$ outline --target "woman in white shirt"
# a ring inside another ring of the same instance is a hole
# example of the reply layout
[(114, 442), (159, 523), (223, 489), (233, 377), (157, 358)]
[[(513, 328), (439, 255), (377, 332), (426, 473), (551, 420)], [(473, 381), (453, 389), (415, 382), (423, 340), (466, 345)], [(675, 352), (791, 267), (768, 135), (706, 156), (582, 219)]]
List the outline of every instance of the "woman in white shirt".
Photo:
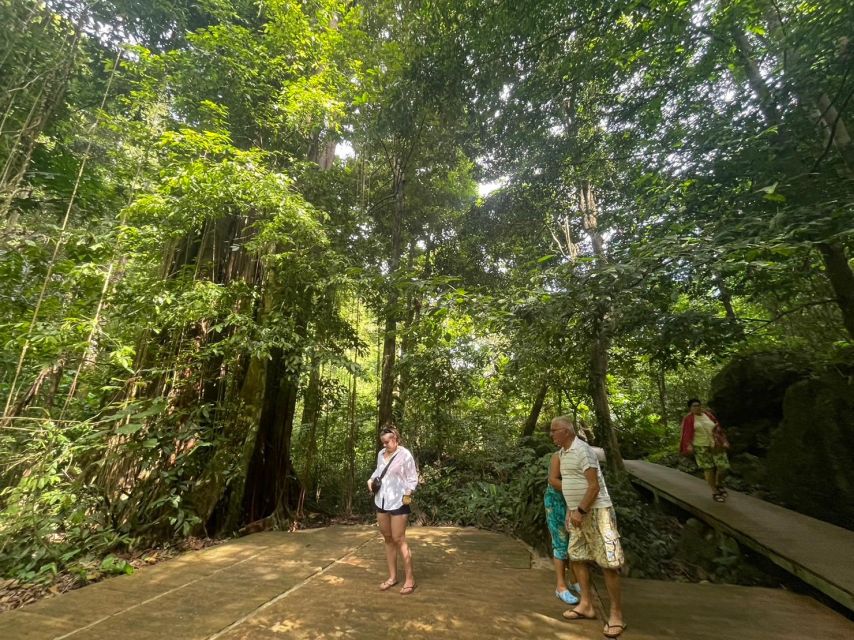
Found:
[(398, 553), (403, 559), (405, 578), (400, 594), (405, 595), (411, 594), (416, 586), (413, 573), (411, 554), (405, 535), (410, 509), (411, 495), (418, 485), (418, 474), (414, 459), (410, 451), (400, 444), (400, 435), (396, 428), (388, 426), (381, 430), (380, 437), (383, 447), (378, 454), (376, 468), (368, 481), (368, 488), (373, 493), (379, 528), (384, 538), (389, 577), (378, 587), (384, 591), (398, 584), (397, 571), (397, 559)]

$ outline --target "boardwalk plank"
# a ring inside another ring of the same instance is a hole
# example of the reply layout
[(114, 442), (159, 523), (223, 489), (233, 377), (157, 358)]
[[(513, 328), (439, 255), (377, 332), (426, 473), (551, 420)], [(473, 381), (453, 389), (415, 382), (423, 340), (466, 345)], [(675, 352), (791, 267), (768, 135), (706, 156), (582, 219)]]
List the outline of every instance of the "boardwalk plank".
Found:
[(626, 468), (635, 482), (687, 510), (713, 527), (728, 534), (827, 595), (850, 611), (854, 611), (854, 532), (836, 526), (732, 490), (726, 503), (717, 503), (712, 500), (709, 488), (703, 480), (671, 468), (636, 460), (626, 460)]

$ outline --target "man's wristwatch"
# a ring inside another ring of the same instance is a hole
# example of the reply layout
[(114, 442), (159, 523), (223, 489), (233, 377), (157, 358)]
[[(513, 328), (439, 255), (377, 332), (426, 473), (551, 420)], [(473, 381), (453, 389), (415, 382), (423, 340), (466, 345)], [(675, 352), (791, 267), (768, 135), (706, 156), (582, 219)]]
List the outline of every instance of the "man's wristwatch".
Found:
[(576, 510), (582, 515), (586, 515), (589, 513), (579, 505), (579, 506), (576, 507)]

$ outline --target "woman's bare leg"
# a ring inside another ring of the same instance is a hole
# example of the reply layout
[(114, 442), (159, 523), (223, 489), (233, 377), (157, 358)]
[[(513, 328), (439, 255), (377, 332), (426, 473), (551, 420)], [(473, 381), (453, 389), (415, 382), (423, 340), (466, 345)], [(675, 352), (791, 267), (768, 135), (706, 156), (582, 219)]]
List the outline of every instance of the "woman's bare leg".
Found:
[(391, 517), (391, 533), (393, 541), (396, 547), (403, 559), (405, 575), (404, 587), (411, 587), (415, 585), (411, 555), (410, 549), (406, 540), (405, 533), (408, 521), (408, 515), (396, 515)]
[(565, 560), (553, 557), (553, 561), (556, 575), (556, 591), (561, 592), (567, 590), (566, 577), (567, 560)]
[(389, 577), (387, 582), (392, 583), (396, 582), (397, 578), (397, 554), (398, 548), (394, 540), (392, 529), (392, 516), (386, 513), (381, 513), (377, 512), (377, 522), (384, 539), (385, 552), (388, 567)]

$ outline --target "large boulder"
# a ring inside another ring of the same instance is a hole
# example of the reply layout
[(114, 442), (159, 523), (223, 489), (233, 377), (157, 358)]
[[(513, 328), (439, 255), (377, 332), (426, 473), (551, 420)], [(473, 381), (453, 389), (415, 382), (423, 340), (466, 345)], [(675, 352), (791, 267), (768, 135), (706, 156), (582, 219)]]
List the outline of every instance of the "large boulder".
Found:
[(854, 408), (854, 370), (839, 367), (830, 369), (815, 377), (797, 382), (787, 390), (783, 404), (783, 419), (779, 428), (774, 432), (768, 456), (768, 482), (779, 500), (801, 512), (854, 530)]
[(732, 447), (732, 453), (748, 452), (760, 455), (764, 454), (770, 445), (771, 435), (781, 421), (783, 413), (783, 398), (789, 386), (809, 375), (810, 367), (805, 355), (794, 352), (774, 350), (741, 354), (734, 357), (711, 381), (711, 393), (708, 403), (726, 428)]

